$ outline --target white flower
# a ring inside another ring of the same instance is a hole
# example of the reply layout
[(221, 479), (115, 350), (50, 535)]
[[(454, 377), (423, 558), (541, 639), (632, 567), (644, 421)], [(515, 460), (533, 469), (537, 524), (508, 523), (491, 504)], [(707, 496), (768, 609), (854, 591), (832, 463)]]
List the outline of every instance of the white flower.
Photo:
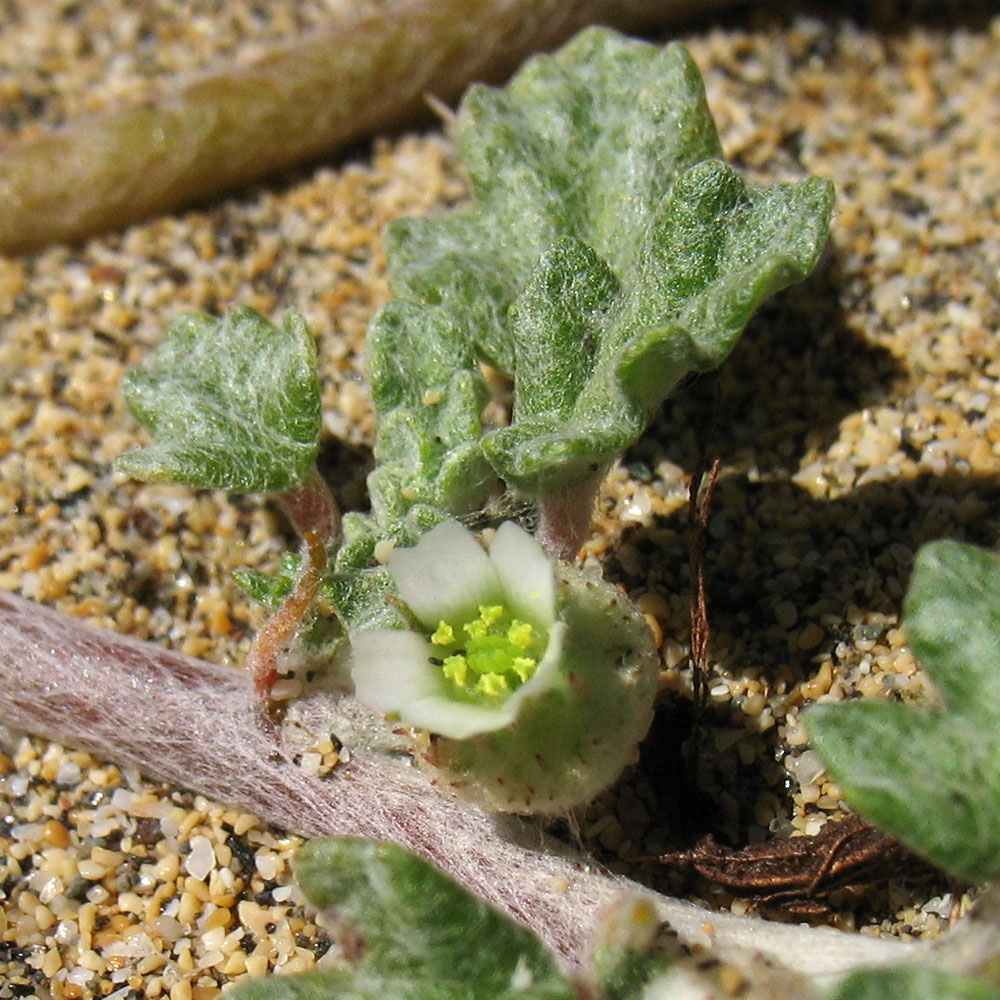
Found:
[(388, 564), (399, 594), (418, 622), (413, 630), (369, 630), (352, 635), (352, 672), (358, 700), (414, 728), (414, 757), (442, 788), (497, 811), (560, 813), (590, 799), (617, 778), (649, 726), (659, 673), (659, 661), (647, 623), (620, 590), (560, 563), (552, 564), (535, 540), (512, 522), (501, 525), (487, 553), (464, 527), (452, 520), (434, 527), (414, 548), (393, 550)]
[(353, 674), (357, 698), (372, 708), (439, 735), (460, 739), (506, 727), (516, 718), (523, 703), (551, 684), (559, 662), (564, 625), (555, 620), (555, 579), (552, 564), (533, 538), (511, 521), (500, 526), (487, 553), (458, 521), (445, 521), (424, 536), (414, 548), (392, 550), (388, 564), (400, 596), (423, 627), (423, 631), (375, 630), (358, 633), (352, 640)]

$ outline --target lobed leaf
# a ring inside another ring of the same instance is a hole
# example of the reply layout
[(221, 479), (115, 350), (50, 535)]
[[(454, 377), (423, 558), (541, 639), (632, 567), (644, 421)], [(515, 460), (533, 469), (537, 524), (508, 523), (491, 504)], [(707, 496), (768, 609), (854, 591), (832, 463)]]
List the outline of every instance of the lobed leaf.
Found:
[(952, 540), (928, 544), (919, 551), (905, 605), (904, 623), (915, 656), (939, 689), (944, 706), (916, 708), (897, 703), (869, 702), (814, 706), (804, 720), (814, 747), (854, 808), (913, 849), (956, 876), (975, 882), (1000, 877), (1000, 578), (1000, 555)]
[[(556, 54), (531, 59), (504, 90), (473, 86), (459, 109), (459, 140), (475, 201), (470, 208), (433, 218), (408, 219), (391, 226), (388, 237), (394, 292), (402, 302), (391, 315), (430, 354), (442, 354), (449, 343), (465, 345), (451, 354), (453, 369), (476, 375), (483, 360), (514, 379), (513, 422), (481, 434), (468, 405), (462, 434), (481, 474), (483, 456), (506, 483), (534, 496), (589, 475), (609, 463), (641, 434), (652, 413), (686, 373), (715, 367), (727, 357), (754, 309), (765, 297), (810, 273), (825, 243), (832, 202), (830, 183), (817, 179), (758, 187), (724, 164), (698, 70), (682, 46), (657, 47), (596, 28), (585, 31)], [(431, 445), (459, 453), (459, 440), (444, 445), (427, 424), (397, 456), (410, 470), (409, 490), (446, 507), (451, 487), (438, 478), (443, 461)], [(381, 370), (382, 345), (376, 341), (373, 373)], [(393, 402), (384, 396), (382, 413), (391, 425)], [(431, 456), (430, 472), (421, 472), (420, 455)], [(394, 425), (385, 440), (403, 441)], [(414, 427), (411, 402), (405, 424)]]
[(997, 1000), (998, 992), (994, 986), (985, 981), (938, 969), (914, 965), (903, 965), (882, 969), (859, 970), (840, 982), (829, 1000), (929, 1000)]
[(394, 302), (384, 307), (375, 318), (368, 336), (368, 362), (377, 426), (374, 454), (379, 465), (368, 479), (374, 517), (385, 532), (394, 533), (408, 509), (417, 504), (426, 504), (453, 512), (471, 511), (483, 505), (496, 480), (479, 447), (480, 413), (489, 394), (475, 360), (471, 342), (442, 315), (417, 309), (408, 303)]
[(301, 558), (297, 553), (285, 552), (282, 556), (278, 571), (273, 574), (249, 568), (238, 568), (233, 573), (234, 581), (250, 598), (270, 611), (276, 611), (292, 592), (301, 567)]
[(182, 315), (169, 324), (165, 337), (149, 364), (126, 372), (121, 384), (128, 408), (151, 435), (155, 444), (128, 452), (118, 459), (118, 468), (135, 478), (155, 482), (171, 481), (195, 487), (271, 493), (300, 486), (310, 478), (316, 458), (321, 427), (320, 398), (314, 341), (301, 314), (289, 310), (280, 329), (249, 307), (233, 307), (220, 320), (201, 314)]

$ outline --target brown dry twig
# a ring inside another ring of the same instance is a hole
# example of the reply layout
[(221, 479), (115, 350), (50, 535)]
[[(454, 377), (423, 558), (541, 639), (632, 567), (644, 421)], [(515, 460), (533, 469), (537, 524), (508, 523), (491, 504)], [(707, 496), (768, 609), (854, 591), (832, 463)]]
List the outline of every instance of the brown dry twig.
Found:
[(863, 885), (896, 877), (927, 878), (936, 870), (902, 846), (897, 840), (855, 815), (840, 821), (828, 822), (817, 835), (770, 841), (738, 849), (729, 848), (719, 844), (709, 835), (691, 850), (662, 855), (656, 860), (680, 872), (695, 875), (706, 883), (723, 888), (735, 896), (751, 900), (758, 905), (774, 906), (784, 913), (800, 917), (822, 917), (832, 912), (824, 898), (836, 889)]
[(687, 757), (688, 779), (692, 786), (697, 786), (697, 779), (700, 721), (707, 700), (709, 669), (710, 631), (704, 559), (705, 553), (705, 536), (710, 518), (711, 504), (720, 469), (719, 459), (714, 461), (706, 476), (707, 457), (703, 452), (691, 480), (688, 511), (690, 583), (691, 588), (690, 609), (690, 658), (692, 670), (694, 713)]

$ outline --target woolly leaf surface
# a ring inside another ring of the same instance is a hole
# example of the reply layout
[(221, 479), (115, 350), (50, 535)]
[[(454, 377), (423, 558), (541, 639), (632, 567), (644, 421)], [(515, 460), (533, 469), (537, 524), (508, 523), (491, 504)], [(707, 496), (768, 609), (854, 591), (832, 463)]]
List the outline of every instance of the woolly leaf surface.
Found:
[(854, 973), (841, 982), (832, 994), (829, 1000), (929, 1000), (997, 1000), (998, 994), (996, 987), (985, 981), (938, 969), (913, 965), (902, 965), (883, 969), (862, 970)]
[(532, 933), (477, 898), (427, 862), (396, 845), (343, 837), (331, 837), (309, 842), (302, 849), (294, 867), (300, 884), (311, 903), (332, 912), (356, 946), (350, 950), (358, 958), (349, 968), (317, 971), (303, 975), (260, 979), (233, 991), (235, 1000), (325, 1000), (333, 996), (347, 1000), (453, 1000), (572, 1000), (577, 994), (542, 943)]
[[(582, 33), (559, 52), (530, 60), (505, 89), (471, 87), (459, 111), (459, 141), (475, 201), (471, 206), (445, 215), (402, 221), (389, 228), (393, 291), (408, 307), (393, 316), (421, 343), (428, 327), (461, 331), (453, 364), (475, 374), (484, 360), (515, 381), (512, 425), (480, 433), (471, 419), (461, 428), (503, 480), (530, 495), (539, 495), (606, 465), (641, 434), (652, 413), (686, 373), (715, 367), (727, 356), (760, 301), (811, 272), (825, 243), (832, 202), (832, 186), (816, 178), (796, 184), (753, 185), (720, 161), (721, 151), (696, 66), (681, 45), (658, 48), (596, 27)], [(432, 451), (427, 432), (411, 436), (399, 468), (413, 462), (407, 491), (436, 504), (454, 488), (464, 504), (472, 494), (459, 483), (482, 483), (465, 466), (447, 483), (436, 472), (441, 460), (432, 454), (429, 476), (420, 471), (421, 454)], [(372, 495), (390, 492), (377, 480)], [(393, 424), (393, 442), (407, 439)]]
[(309, 479), (315, 462), (321, 425), (320, 398), (314, 341), (301, 315), (290, 310), (280, 329), (249, 307), (232, 307), (221, 320), (201, 314), (182, 315), (173, 321), (150, 363), (127, 372), (121, 384), (128, 408), (154, 439), (151, 446), (131, 451), (120, 457), (117, 466), (133, 477), (152, 482), (176, 482), (194, 487), (272, 493), (300, 486)]
[(375, 318), (368, 336), (368, 362), (377, 426), (374, 454), (379, 465), (368, 479), (374, 517), (383, 529), (392, 533), (409, 508), (417, 504), (428, 504), (450, 512), (465, 512), (483, 505), (496, 479), (480, 448), (480, 413), (489, 395), (469, 340), (441, 314), (422, 310), (402, 301), (385, 306)]
[(816, 706), (806, 715), (806, 726), (816, 751), (855, 809), (948, 872), (974, 882), (1000, 877), (1000, 678), (1000, 555), (951, 540), (924, 545), (918, 555), (905, 605), (904, 625), (914, 654), (939, 691), (943, 704), (939, 707), (913, 707), (898, 703), (870, 702)]

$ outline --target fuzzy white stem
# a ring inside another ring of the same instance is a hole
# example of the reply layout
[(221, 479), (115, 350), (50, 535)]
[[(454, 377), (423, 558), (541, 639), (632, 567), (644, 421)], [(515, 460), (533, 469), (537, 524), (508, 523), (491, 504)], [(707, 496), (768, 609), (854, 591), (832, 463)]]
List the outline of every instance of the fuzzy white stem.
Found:
[[(6, 593), (0, 595), (0, 719), (5, 725), (90, 751), (106, 759), (248, 810), (277, 825), (306, 835), (343, 834), (392, 840), (420, 853), (482, 897), (526, 923), (572, 965), (579, 965), (602, 907), (635, 884), (604, 874), (527, 823), (498, 820), (473, 806), (441, 797), (407, 761), (354, 745), (349, 761), (324, 780), (308, 776), (277, 753), (269, 735), (254, 724), (247, 673), (185, 657), (144, 642), (83, 625), (52, 610)], [(684, 941), (705, 941), (704, 923), (714, 924), (714, 943), (731, 952), (759, 952), (814, 975), (831, 974), (862, 962), (902, 958), (910, 952), (901, 943), (716, 914), (650, 893), (661, 917), (671, 923)], [(353, 700), (318, 694), (305, 708), (304, 717), (317, 726), (335, 716), (364, 714)]]

